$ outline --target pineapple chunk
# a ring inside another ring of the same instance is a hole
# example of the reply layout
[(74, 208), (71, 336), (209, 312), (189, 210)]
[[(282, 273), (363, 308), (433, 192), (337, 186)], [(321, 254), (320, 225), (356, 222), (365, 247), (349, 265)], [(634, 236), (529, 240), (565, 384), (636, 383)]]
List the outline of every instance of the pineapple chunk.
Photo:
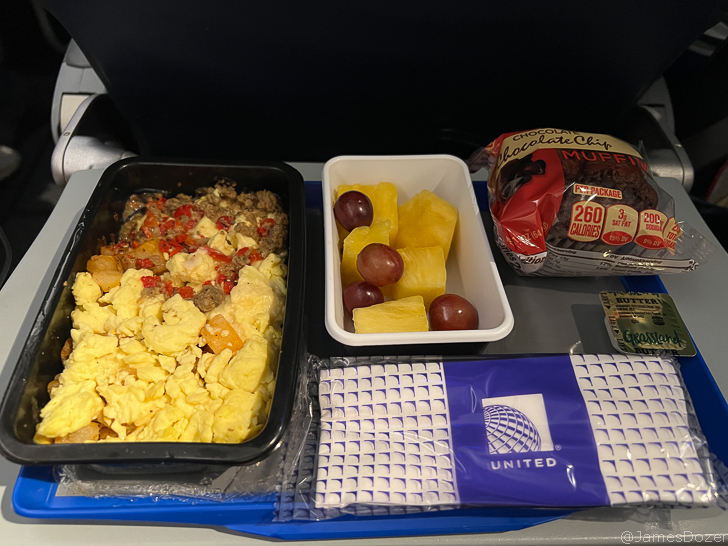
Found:
[(404, 262), (404, 273), (398, 282), (393, 285), (392, 294), (393, 298), (398, 300), (410, 296), (419, 295), (423, 297), (425, 306), (428, 310), (432, 300), (446, 292), (446, 269), (444, 253), (441, 246), (414, 248), (409, 247), (398, 250)]
[(422, 296), (412, 296), (398, 300), (386, 302), (368, 307), (353, 309), (353, 319), (356, 333), (385, 333), (402, 332), (429, 331), (429, 326)]
[(457, 208), (428, 190), (424, 190), (398, 208), (399, 228), (394, 248), (442, 246), (446, 261), (458, 219)]
[[(390, 219), (391, 224), (389, 240), (386, 244), (393, 245), (398, 231), (397, 194), (396, 186), (390, 182), (381, 182), (375, 185), (363, 185), (359, 184), (349, 185), (342, 185), (337, 188), (337, 198), (347, 191), (358, 191), (366, 195), (371, 200), (373, 208), (373, 217), (372, 224), (385, 221)], [(347, 232), (338, 224), (340, 239), (343, 239)]]
[(350, 283), (363, 280), (357, 268), (356, 264), (357, 256), (364, 247), (372, 243), (378, 243), (389, 244), (389, 234), (391, 227), (391, 222), (387, 219), (386, 221), (375, 223), (368, 227), (364, 226), (356, 228), (345, 238), (344, 244), (341, 268), (342, 285), (344, 289), (349, 286)]

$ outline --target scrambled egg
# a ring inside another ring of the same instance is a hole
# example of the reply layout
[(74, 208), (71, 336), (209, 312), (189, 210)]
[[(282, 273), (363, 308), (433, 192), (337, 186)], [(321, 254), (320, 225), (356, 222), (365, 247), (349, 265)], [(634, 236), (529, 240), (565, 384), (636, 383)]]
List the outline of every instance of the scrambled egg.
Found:
[[(266, 259), (243, 267), (239, 273), (239, 281), (222, 303), (208, 313), (203, 313), (193, 303), (177, 294), (167, 298), (162, 294), (146, 294), (142, 277), (154, 275), (149, 269), (127, 269), (118, 285), (105, 293), (89, 273), (78, 273), (72, 289), (77, 308), (73, 311), (72, 350), (59, 377), (51, 390), (51, 401), (42, 409), (35, 439), (37, 443), (49, 443), (95, 423), (102, 431), (99, 441), (147, 441), (240, 442), (257, 434), (266, 422), (274, 389), (286, 292), (286, 267), (279, 256), (271, 253)], [(163, 274), (176, 286), (191, 286), (197, 291), (208, 281), (214, 281), (217, 274), (214, 261), (201, 249), (192, 254), (178, 253), (166, 262), (168, 273)], [(217, 315), (222, 315), (239, 336), (244, 345), (236, 353), (227, 348), (218, 354), (202, 351), (206, 341), (201, 335), (203, 328)], [(211, 237), (210, 246), (228, 255), (250, 242), (239, 235), (231, 241), (210, 222), (203, 219), (196, 228), (199, 233)]]
[(215, 263), (214, 259), (203, 249), (200, 249), (191, 254), (181, 252), (172, 257), (167, 263), (167, 267), (174, 283), (180, 284), (188, 283), (196, 289), (200, 287), (205, 281), (212, 280), (216, 277)]

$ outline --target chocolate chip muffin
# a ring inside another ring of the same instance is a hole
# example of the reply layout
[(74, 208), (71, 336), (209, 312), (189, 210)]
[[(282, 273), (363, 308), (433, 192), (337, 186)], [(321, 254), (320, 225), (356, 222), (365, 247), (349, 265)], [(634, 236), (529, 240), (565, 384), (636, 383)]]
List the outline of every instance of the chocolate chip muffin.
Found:
[(502, 203), (506, 203), (520, 187), (530, 181), (534, 175), (544, 175), (546, 171), (546, 162), (543, 160), (533, 160), (533, 154), (529, 154), (523, 158), (506, 163), (499, 173), (496, 194), (498, 200)]
[[(638, 212), (658, 207), (658, 193), (647, 180), (644, 172), (637, 159), (630, 156), (619, 155), (617, 160), (614, 154), (601, 154), (589, 151), (570, 151), (559, 150), (558, 156), (561, 162), (565, 181), (565, 192), (556, 218), (547, 236), (547, 242), (556, 246), (594, 250), (603, 246), (613, 251), (616, 246), (603, 244), (598, 241), (591, 243), (578, 243), (568, 238), (573, 204), (587, 199), (602, 205), (606, 208), (616, 204), (628, 205)], [(621, 191), (621, 199), (579, 194), (574, 191), (575, 184)]]

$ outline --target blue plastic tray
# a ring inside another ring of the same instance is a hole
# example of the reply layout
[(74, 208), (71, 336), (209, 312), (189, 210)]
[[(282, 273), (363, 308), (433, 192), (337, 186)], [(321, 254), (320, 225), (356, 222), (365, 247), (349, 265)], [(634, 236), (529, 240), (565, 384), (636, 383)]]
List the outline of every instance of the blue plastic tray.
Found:
[(466, 509), (383, 517), (359, 517), (349, 516), (318, 522), (273, 522), (274, 500), (270, 495), (260, 498), (222, 502), (163, 499), (156, 501), (144, 498), (105, 497), (101, 498), (75, 497), (59, 497), (55, 495), (58, 485), (54, 478), (50, 467), (22, 467), (13, 494), (13, 505), (17, 513), (25, 517), (39, 518), (178, 523), (225, 527), (233, 531), (291, 540), (433, 535), (438, 534), (499, 532), (524, 528), (560, 518), (572, 512), (561, 510)]
[[(174, 499), (157, 500), (127, 497), (112, 497), (96, 498), (55, 496), (58, 485), (50, 467), (22, 467), (11, 498), (14, 509), (21, 516), (44, 519), (94, 520), (193, 524), (224, 527), (237, 532), (290, 540), (414, 536), (449, 534), (501, 532), (526, 528), (564, 517), (574, 510), (517, 509), (507, 508), (474, 508), (393, 516), (348, 516), (317, 522), (274, 522), (275, 494), (226, 502)], [(692, 398), (703, 431), (714, 453), (722, 460), (728, 460), (728, 439), (721, 429), (728, 418), (728, 406), (699, 352), (695, 357), (680, 358), (682, 374), (689, 392), (701, 394)], [(622, 281), (627, 291), (646, 292), (667, 292), (658, 276), (644, 277), (623, 277)], [(308, 208), (321, 208), (320, 183), (306, 182), (306, 196)], [(486, 188), (484, 183), (474, 183), (480, 207), (486, 207)]]

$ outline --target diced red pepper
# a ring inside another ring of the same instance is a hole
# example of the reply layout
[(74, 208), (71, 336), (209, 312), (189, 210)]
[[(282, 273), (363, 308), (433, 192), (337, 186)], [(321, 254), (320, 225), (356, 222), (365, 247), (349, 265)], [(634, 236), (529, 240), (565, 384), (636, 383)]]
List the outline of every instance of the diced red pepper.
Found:
[(142, 276), (141, 279), (142, 283), (145, 288), (151, 288), (157, 286), (161, 279), (157, 276)]
[(179, 234), (174, 237), (174, 242), (178, 243), (182, 243), (187, 239), (188, 235), (186, 234)]
[(203, 286), (210, 286), (212, 285), (212, 281), (210, 280), (208, 280), (203, 283)]
[(228, 231), (235, 221), (234, 217), (227, 215), (219, 217), (216, 223), (216, 227), (220, 230), (224, 230)]
[(259, 253), (257, 249), (253, 249), (250, 253), (249, 258), (251, 262), (259, 261), (263, 260), (263, 256)]
[(147, 212), (144, 222), (144, 226), (151, 227), (157, 227), (160, 225), (159, 224), (156, 218), (151, 212)]
[(189, 220), (183, 225), (179, 224), (185, 229), (190, 230), (196, 225), (200, 218), (204, 216), (204, 211), (191, 204), (189, 204), (180, 206), (174, 213), (174, 217), (180, 221), (184, 216)]
[(216, 281), (219, 286), (223, 286), (222, 285), (227, 279), (227, 277), (223, 274), (222, 273), (218, 275)]
[(259, 227), (255, 228), (258, 234), (264, 237), (268, 237), (268, 231), (272, 228), (275, 223), (275, 220), (271, 218), (268, 218), (263, 220), (259, 223)]
[(163, 196), (162, 196), (156, 201), (157, 206), (160, 210), (163, 209), (167, 199)]
[(192, 204), (186, 204), (177, 208), (174, 213), (174, 217), (178, 219), (183, 216), (192, 217), (193, 209)]
[(231, 281), (224, 281), (222, 284), (223, 290), (225, 294), (230, 294), (231, 290), (235, 287), (235, 283)]
[(223, 262), (224, 263), (229, 263), (232, 261), (232, 257), (226, 255), (208, 246), (205, 247), (207, 252), (212, 258)]
[(174, 290), (171, 281), (166, 281), (164, 287), (166, 294), (167, 292), (168, 297), (172, 297)]
[(198, 249), (198, 247), (193, 245), (187, 248), (187, 252), (191, 254), (192, 253), (196, 252)]
[(148, 258), (143, 258), (145, 259), (136, 259), (136, 268), (139, 269), (150, 269), (154, 267), (154, 264), (152, 260)]
[(141, 245), (140, 244), (138, 241), (134, 240), (131, 243), (132, 248), (136, 249), (137, 248)]
[(164, 239), (160, 239), (159, 248), (160, 252), (164, 253), (168, 253), (171, 257), (183, 250), (183, 248), (181, 244), (174, 241)]
[(246, 255), (250, 252), (250, 248), (248, 247), (243, 247), (237, 251), (237, 255), (240, 256), (248, 256)]
[(189, 286), (185, 286), (178, 289), (178, 292), (182, 298), (187, 299), (192, 299), (194, 296), (194, 292), (193, 288)]
[(147, 239), (149, 239), (153, 238), (153, 229), (147, 226), (142, 226), (141, 229), (142, 232)]
[(168, 219), (161, 224), (160, 224), (159, 228), (160, 228), (161, 235), (164, 236), (168, 230), (172, 229), (175, 225), (175, 221), (173, 219), (169, 218)]

